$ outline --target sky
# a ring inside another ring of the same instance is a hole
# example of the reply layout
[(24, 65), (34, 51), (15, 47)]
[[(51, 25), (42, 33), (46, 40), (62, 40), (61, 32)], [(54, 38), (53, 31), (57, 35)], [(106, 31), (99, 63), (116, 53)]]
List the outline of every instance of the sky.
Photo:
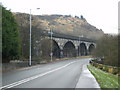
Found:
[[(83, 15), (83, 16), (88, 22), (89, 23), (94, 26), (98, 28), (98, 29), (102, 29), (105, 33), (109, 33), (116, 34), (118, 33), (118, 4), (119, 0), (0, 0), (1, 3), (2, 1), (2, 5), (8, 9), (9, 9), (13, 12), (17, 12), (30, 13), (30, 9), (31, 9), (31, 13), (36, 15), (40, 15), (49, 14), (47, 15), (54, 14), (69, 15), (76, 16), (74, 15), (79, 16)], [(37, 8), (41, 8), (39, 10), (35, 9)]]

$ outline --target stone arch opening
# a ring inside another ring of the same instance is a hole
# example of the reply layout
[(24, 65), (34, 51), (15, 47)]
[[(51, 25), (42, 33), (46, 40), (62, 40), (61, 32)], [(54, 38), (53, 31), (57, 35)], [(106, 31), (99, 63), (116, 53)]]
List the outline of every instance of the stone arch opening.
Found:
[(89, 54), (90, 56), (92, 52), (95, 48), (95, 45), (93, 44), (92, 43), (89, 47), (88, 52), (89, 50)]
[(69, 42), (66, 42), (63, 48), (63, 56), (66, 57), (76, 57), (76, 50), (74, 45), (71, 41), (67, 41)]
[(60, 51), (61, 51), (59, 46), (57, 42), (54, 40), (52, 40), (52, 49), (53, 57), (58, 58), (60, 58)]
[(87, 54), (87, 48), (85, 44), (86, 43), (81, 43), (78, 48), (79, 51), (78, 51), (81, 56), (86, 56)]

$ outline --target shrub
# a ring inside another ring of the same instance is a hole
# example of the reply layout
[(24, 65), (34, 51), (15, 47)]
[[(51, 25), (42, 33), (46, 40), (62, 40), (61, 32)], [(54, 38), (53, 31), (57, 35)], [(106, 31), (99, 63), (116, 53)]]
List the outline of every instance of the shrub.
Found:
[(102, 70), (103, 69), (103, 65), (102, 64), (98, 64), (97, 68)]
[(104, 65), (103, 67), (103, 71), (109, 72), (108, 71), (109, 68), (108, 67)]

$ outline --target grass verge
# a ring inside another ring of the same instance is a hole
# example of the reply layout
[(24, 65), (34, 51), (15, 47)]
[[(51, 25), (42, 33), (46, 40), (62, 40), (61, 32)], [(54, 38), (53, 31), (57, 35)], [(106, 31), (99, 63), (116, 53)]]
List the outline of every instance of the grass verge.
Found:
[[(94, 76), (98, 82), (101, 88), (118, 88), (119, 87), (118, 78), (117, 76), (107, 73), (99, 69), (98, 69), (91, 65), (88, 65), (88, 68), (90, 71)], [(119, 78), (120, 78), (120, 77), (119, 76)]]

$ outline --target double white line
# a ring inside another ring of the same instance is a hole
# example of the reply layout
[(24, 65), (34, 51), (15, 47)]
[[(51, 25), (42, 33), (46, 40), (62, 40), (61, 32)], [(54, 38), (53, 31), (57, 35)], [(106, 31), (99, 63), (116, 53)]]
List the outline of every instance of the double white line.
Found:
[(71, 64), (76, 62), (77, 61), (72, 61), (74, 62), (71, 62), (63, 66), (52, 70), (44, 73), (33, 76), (19, 81), (15, 82), (11, 84), (10, 84), (0, 87), (0, 90), (3, 89), (7, 88), (11, 88), (19, 85), (24, 83), (35, 79), (43, 76), (56, 71), (66, 67)]

